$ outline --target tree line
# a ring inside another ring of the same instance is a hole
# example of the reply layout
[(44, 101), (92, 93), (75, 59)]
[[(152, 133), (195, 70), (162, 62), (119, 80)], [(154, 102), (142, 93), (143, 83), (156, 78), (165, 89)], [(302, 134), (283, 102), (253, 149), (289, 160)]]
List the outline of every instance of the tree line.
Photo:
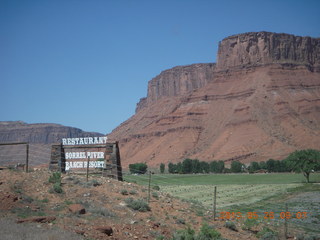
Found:
[[(168, 163), (168, 173), (173, 174), (185, 174), (208, 173), (237, 173), (246, 172), (253, 173), (262, 170), (272, 173), (273, 172), (302, 172), (308, 183), (310, 174), (314, 171), (320, 171), (320, 151), (312, 149), (306, 149), (293, 152), (286, 158), (283, 160), (278, 160), (270, 159), (266, 161), (258, 162), (251, 162), (248, 167), (242, 163), (238, 161), (232, 161), (230, 168), (226, 168), (224, 161), (212, 161), (210, 162), (200, 161), (197, 159), (193, 159), (187, 158), (180, 162), (176, 163)], [(148, 167), (146, 163), (136, 163), (129, 165), (129, 169), (131, 173), (142, 174), (146, 173)], [(161, 162), (160, 167), (160, 172), (163, 173), (165, 172), (165, 164)]]
[(200, 161), (197, 159), (191, 159), (187, 158), (182, 161), (175, 164), (173, 163), (169, 163), (168, 166), (168, 172), (171, 173), (187, 174), (194, 173), (223, 173), (224, 169), (225, 169), (225, 165), (223, 161), (214, 161), (210, 162)]

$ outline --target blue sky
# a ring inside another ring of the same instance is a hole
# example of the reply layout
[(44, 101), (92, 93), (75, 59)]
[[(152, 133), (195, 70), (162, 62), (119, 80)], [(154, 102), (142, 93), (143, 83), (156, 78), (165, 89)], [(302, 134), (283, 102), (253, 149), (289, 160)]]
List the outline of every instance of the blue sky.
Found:
[(257, 31), (283, 32), (303, 36), (320, 37), (320, 0), (255, 1), (173, 0), (144, 1), (136, 0), (10, 0), (0, 0), (0, 79), (1, 83), (0, 106), (0, 121), (21, 120), (30, 123), (57, 123), (82, 129), (86, 131), (95, 131), (107, 134), (134, 114), (136, 103), (147, 94), (147, 82), (164, 70), (175, 66), (199, 63), (215, 62), (218, 44), (225, 37), (239, 33)]

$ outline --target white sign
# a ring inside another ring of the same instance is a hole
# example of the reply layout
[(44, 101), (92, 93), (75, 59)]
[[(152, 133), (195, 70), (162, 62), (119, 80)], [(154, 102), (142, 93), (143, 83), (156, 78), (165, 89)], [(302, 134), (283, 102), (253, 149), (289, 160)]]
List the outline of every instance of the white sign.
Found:
[[(67, 161), (66, 163), (66, 167), (65, 168), (67, 171), (71, 169), (72, 168), (87, 168), (87, 162), (85, 161), (77, 161), (79, 162), (75, 161), (71, 162)], [(89, 168), (104, 168), (104, 161), (90, 161), (89, 164)]]
[(106, 144), (107, 140), (107, 137), (85, 137), (83, 138), (62, 138), (62, 144), (65, 145), (82, 145), (99, 144)]
[(81, 159), (90, 158), (88, 157), (93, 158), (104, 158), (104, 152), (66, 152), (65, 155), (65, 159)]
[[(81, 161), (89, 158), (94, 159), (104, 159), (105, 157), (105, 153), (103, 152), (66, 152), (65, 155), (65, 159), (67, 160), (76, 159), (80, 159), (77, 161), (65, 161), (66, 165), (65, 170), (69, 171), (68, 170), (76, 168), (87, 168), (87, 161)], [(62, 138), (62, 144), (65, 145), (91, 145), (106, 144), (107, 142), (107, 137), (86, 137), (82, 138)], [(89, 168), (104, 168), (104, 161), (90, 161), (89, 164)], [(74, 148), (79, 148), (77, 147), (71, 147)]]

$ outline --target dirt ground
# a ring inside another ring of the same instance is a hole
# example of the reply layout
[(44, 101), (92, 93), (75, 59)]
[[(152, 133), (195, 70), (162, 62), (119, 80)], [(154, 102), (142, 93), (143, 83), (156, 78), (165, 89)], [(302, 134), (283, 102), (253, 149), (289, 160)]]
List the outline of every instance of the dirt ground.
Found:
[[(63, 194), (52, 191), (53, 183), (49, 183), (48, 179), (52, 173), (46, 170), (41, 170), (28, 173), (10, 170), (0, 170), (0, 226), (0, 233), (1, 239), (118, 239), (171, 239), (174, 233), (179, 229), (190, 227), (198, 231), (204, 222), (215, 227), (225, 239), (257, 239), (252, 232), (243, 230), (239, 227), (234, 231), (224, 226), (225, 221), (214, 221), (210, 213), (195, 204), (184, 202), (160, 191), (151, 190), (150, 211), (142, 212), (131, 209), (127, 205), (126, 199), (130, 198), (137, 199), (148, 199), (148, 190), (143, 187), (131, 183), (121, 182), (99, 176), (90, 176), (87, 183), (85, 176), (77, 175), (62, 175), (62, 184)], [(73, 208), (80, 205), (74, 205), (79, 203), (85, 210), (84, 214), (77, 213)], [(24, 223), (17, 223), (18, 220), (27, 221)]]

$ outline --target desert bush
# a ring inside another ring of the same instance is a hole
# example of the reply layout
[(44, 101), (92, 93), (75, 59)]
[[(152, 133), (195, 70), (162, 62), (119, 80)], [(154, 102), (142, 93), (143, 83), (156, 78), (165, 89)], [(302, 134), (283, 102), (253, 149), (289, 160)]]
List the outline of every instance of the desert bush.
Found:
[(53, 192), (58, 193), (63, 193), (62, 186), (61, 188), (61, 183), (55, 182), (57, 183), (54, 183), (52, 190), (53, 188)]
[(95, 179), (92, 180), (88, 182), (90, 183), (90, 184), (95, 187), (98, 186), (99, 186), (102, 184)]
[(134, 195), (138, 194), (136, 193), (138, 192), (134, 190), (130, 190), (129, 193), (129, 194)]
[(172, 240), (222, 240), (221, 235), (214, 227), (210, 226), (207, 224), (203, 224), (198, 234), (191, 228), (189, 226), (187, 229), (181, 230), (176, 231), (173, 236)]
[[(271, 229), (267, 227), (263, 227), (263, 229), (259, 232), (257, 233), (257, 237), (260, 239), (265, 239), (263, 240), (272, 239), (274, 238), (271, 238), (271, 235), (272, 233), (272, 235), (276, 236), (275, 232)], [(271, 233), (270, 235), (269, 233), (270, 233)], [(277, 239), (276, 237), (275, 239)]]
[(187, 229), (181, 230), (176, 231), (173, 235), (173, 236), (172, 240), (195, 240), (195, 231), (189, 227)]
[(99, 215), (105, 217), (116, 217), (116, 214), (110, 210), (104, 207), (101, 207), (91, 206), (88, 208), (88, 212), (92, 213), (94, 215)]
[(125, 189), (123, 189), (119, 192), (123, 195), (128, 195), (128, 191)]
[(186, 224), (185, 220), (181, 218), (177, 218), (179, 219), (176, 219), (176, 223), (179, 224), (184, 224), (182, 225)]
[(136, 200), (132, 198), (129, 198), (125, 200), (126, 203), (128, 207), (134, 210), (136, 210), (142, 212), (150, 211), (151, 210), (147, 202), (146, 202), (142, 199), (138, 199)]
[(152, 197), (156, 198), (154, 199), (159, 199), (159, 196), (157, 192), (152, 192)]
[(257, 225), (258, 225), (258, 221), (255, 219), (251, 219), (247, 218), (245, 221), (243, 226), (242, 227), (243, 230), (251, 230), (252, 228), (253, 227)]
[(50, 176), (48, 180), (50, 182), (48, 183), (53, 183), (53, 184), (57, 183), (61, 183), (61, 173), (59, 172), (53, 172), (51, 176)]
[(230, 229), (234, 231), (238, 231), (234, 222), (230, 221), (226, 221), (225, 223), (225, 227)]
[(271, 232), (267, 232), (265, 233), (258, 239), (263, 240), (278, 240), (278, 237), (274, 234), (276, 233)]
[(210, 226), (207, 224), (203, 224), (198, 235), (197, 234), (196, 240), (206, 240), (217, 239), (221, 239), (221, 235), (214, 227)]
[(23, 207), (19, 208), (15, 208), (11, 210), (11, 212), (16, 214), (18, 217), (23, 218), (27, 218), (33, 216), (45, 216), (45, 213), (42, 211), (36, 211), (38, 212), (33, 211), (30, 207)]
[(50, 201), (46, 198), (43, 199), (39, 201), (43, 203), (48, 203)]
[(35, 200), (31, 197), (26, 195), (23, 195), (22, 198), (22, 202), (27, 203), (31, 203)]
[(151, 188), (154, 190), (159, 191), (160, 189), (161, 188), (157, 185), (156, 185)]
[(66, 205), (70, 205), (73, 204), (73, 201), (69, 200), (65, 200), (64, 202)]

